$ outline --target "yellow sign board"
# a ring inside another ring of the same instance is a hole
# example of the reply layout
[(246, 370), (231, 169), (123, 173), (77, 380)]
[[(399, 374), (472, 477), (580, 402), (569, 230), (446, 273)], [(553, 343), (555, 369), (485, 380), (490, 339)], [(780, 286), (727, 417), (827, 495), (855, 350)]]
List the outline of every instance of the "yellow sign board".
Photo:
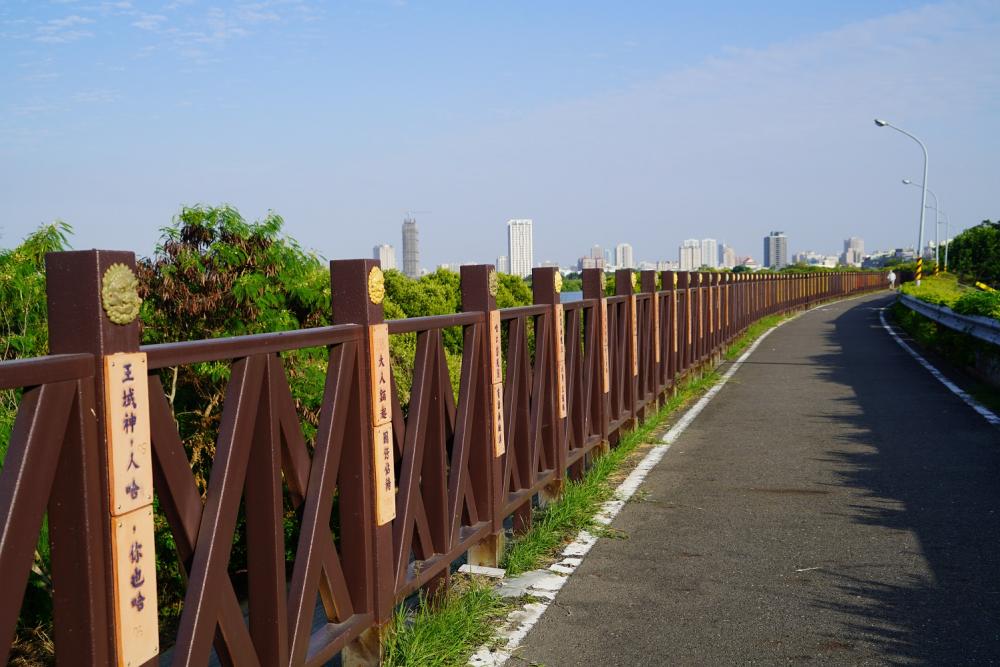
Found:
[(489, 361), (491, 370), (492, 384), (503, 382), (501, 327), (500, 313), (497, 309), (489, 312), (488, 324), (489, 328), (489, 351), (490, 349)]
[(386, 324), (370, 325), (370, 370), (372, 417), (372, 425), (377, 426), (391, 422), (392, 416), (391, 387), (391, 372), (388, 329)]
[(105, 411), (107, 422), (107, 435), (111, 515), (116, 516), (153, 503), (153, 490), (146, 354), (142, 353), (109, 355), (105, 359)]
[(121, 667), (130, 667), (141, 665), (159, 654), (157, 609), (156, 564), (154, 545), (153, 510), (151, 505), (111, 518), (116, 622), (115, 626), (118, 663)]
[(564, 310), (562, 304), (556, 304), (554, 310), (554, 315), (556, 335), (556, 370), (558, 410), (558, 415), (561, 419), (567, 416), (566, 374), (565, 359)]
[(505, 453), (505, 436), (503, 412), (503, 387), (502, 383), (494, 383), (492, 389), (491, 398), (494, 456), (499, 457)]
[(630, 298), (631, 332), (631, 346), (632, 368), (632, 375), (637, 376), (639, 371), (638, 348), (637, 305), (637, 297), (633, 294)]
[(608, 393), (610, 389), (609, 358), (608, 325), (608, 319), (607, 298), (601, 298), (600, 303), (601, 310), (600, 314), (601, 354), (602, 376), (602, 383), (603, 393)]
[(373, 479), (376, 501), (375, 506), (376, 524), (382, 526), (395, 518), (395, 477), (392, 426), (391, 422), (374, 426), (372, 430), (373, 436)]

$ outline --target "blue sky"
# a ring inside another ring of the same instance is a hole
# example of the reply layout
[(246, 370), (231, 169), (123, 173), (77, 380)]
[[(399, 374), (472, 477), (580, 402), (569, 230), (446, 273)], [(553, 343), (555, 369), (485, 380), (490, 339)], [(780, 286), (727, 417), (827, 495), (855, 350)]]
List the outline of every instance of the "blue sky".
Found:
[(1000, 5), (994, 2), (792, 2), (476, 3), (263, 1), (259, 2), (6, 0), (0, 8), (0, 242), (10, 245), (41, 223), (60, 217), (75, 226), (74, 245), (151, 252), (162, 228), (184, 204), (230, 202), (252, 220), (272, 209), (285, 217), (287, 233), (329, 258), (367, 256), (376, 242), (398, 245), (403, 212), (418, 209), (424, 263), (490, 261), (505, 251), (505, 220), (515, 216), (535, 219), (535, 259), (569, 263), (593, 245), (631, 242), (639, 259), (676, 259), (678, 243), (687, 237), (714, 237), (760, 259), (760, 238), (773, 228), (787, 232), (792, 250), (838, 251), (845, 236), (863, 235), (868, 248), (915, 245), (920, 190), (899, 184), (904, 177), (920, 180), (920, 148), (898, 133), (874, 127), (872, 117), (883, 116), (925, 139), (931, 154), (929, 182), (957, 228), (1000, 217), (1000, 45)]

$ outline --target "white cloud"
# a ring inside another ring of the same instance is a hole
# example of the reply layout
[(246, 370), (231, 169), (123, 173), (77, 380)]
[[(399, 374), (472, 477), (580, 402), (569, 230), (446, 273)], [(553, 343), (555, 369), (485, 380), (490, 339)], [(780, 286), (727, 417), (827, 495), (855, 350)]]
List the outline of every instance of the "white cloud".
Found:
[(77, 15), (71, 15), (57, 19), (51, 19), (36, 29), (34, 40), (43, 43), (66, 43), (93, 36), (93, 32), (80, 28), (96, 22), (92, 19)]
[(167, 16), (156, 14), (141, 14), (139, 18), (131, 24), (132, 26), (143, 30), (152, 31), (158, 30), (163, 23), (167, 21)]

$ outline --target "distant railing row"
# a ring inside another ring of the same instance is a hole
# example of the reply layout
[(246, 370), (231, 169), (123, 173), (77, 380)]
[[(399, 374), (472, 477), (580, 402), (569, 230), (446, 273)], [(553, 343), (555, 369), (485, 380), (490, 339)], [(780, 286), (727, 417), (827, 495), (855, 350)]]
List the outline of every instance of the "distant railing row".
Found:
[[(530, 527), (533, 500), (558, 497), (565, 479), (581, 476), (591, 461), (667, 397), (680, 380), (719, 360), (723, 352), (754, 320), (885, 286), (882, 273), (784, 275), (641, 272), (637, 287), (629, 270), (616, 272), (614, 296), (606, 297), (603, 271), (585, 270), (583, 300), (560, 305), (555, 269), (535, 269), (531, 279), (535, 305), (497, 311), (491, 266), (461, 267), (462, 314), (388, 322), (388, 335), (416, 334), (409, 401), (401, 402), (394, 375), (380, 388), (382, 306), (375, 260), (331, 261), (332, 327), (140, 347), (138, 323), (113, 324), (102, 307), (102, 277), (112, 264), (136, 265), (131, 252), (86, 251), (49, 255), (47, 263), (51, 357), (0, 364), (0, 389), (25, 388), (0, 480), (0, 659), (8, 655), (45, 512), (51, 550), (56, 657), (61, 664), (125, 664), (123, 643), (154, 640), (127, 626), (114, 579), (117, 559), (109, 501), (109, 405), (105, 405), (105, 359), (119, 353), (145, 353), (148, 367), (148, 413), (156, 506), (172, 536), (186, 586), (179, 626), (169, 649), (173, 664), (206, 665), (213, 651), (223, 665), (323, 665), (343, 649), (347, 663), (377, 664), (382, 630), (399, 603), (418, 590), (441, 590), (458, 560), (497, 566), (506, 535)], [(159, 373), (166, 368), (209, 361), (229, 363), (230, 374), (206, 493), (200, 493)], [(304, 347), (326, 347), (329, 359), (317, 433), (312, 443), (305, 439), (281, 355)], [(443, 333), (460, 326), (463, 344), (457, 395), (449, 371)], [(236, 586), (229, 556), (235, 535), (245, 529), (247, 576)], [(288, 504), (294, 509), (296, 544), (285, 545)]]

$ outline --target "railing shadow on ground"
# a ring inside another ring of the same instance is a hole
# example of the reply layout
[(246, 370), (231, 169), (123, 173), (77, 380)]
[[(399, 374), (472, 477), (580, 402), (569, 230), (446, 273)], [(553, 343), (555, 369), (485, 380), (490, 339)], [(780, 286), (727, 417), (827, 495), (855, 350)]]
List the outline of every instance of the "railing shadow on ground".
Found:
[(848, 632), (873, 642), (888, 662), (911, 664), (958, 664), (991, 663), (1000, 657), (1000, 488), (1000, 435), (908, 357), (888, 335), (874, 341), (866, 326), (879, 326), (877, 310), (867, 303), (853, 307), (837, 318), (827, 340), (840, 351), (813, 357), (822, 377), (850, 388), (854, 395), (847, 400), (855, 407), (821, 416), (841, 422), (843, 431), (826, 453), (840, 484), (857, 490), (864, 500), (853, 505), (852, 522), (913, 534), (928, 572), (885, 578), (858, 575), (861, 568), (829, 574), (845, 597), (835, 601), (818, 597), (815, 606), (844, 615)]

